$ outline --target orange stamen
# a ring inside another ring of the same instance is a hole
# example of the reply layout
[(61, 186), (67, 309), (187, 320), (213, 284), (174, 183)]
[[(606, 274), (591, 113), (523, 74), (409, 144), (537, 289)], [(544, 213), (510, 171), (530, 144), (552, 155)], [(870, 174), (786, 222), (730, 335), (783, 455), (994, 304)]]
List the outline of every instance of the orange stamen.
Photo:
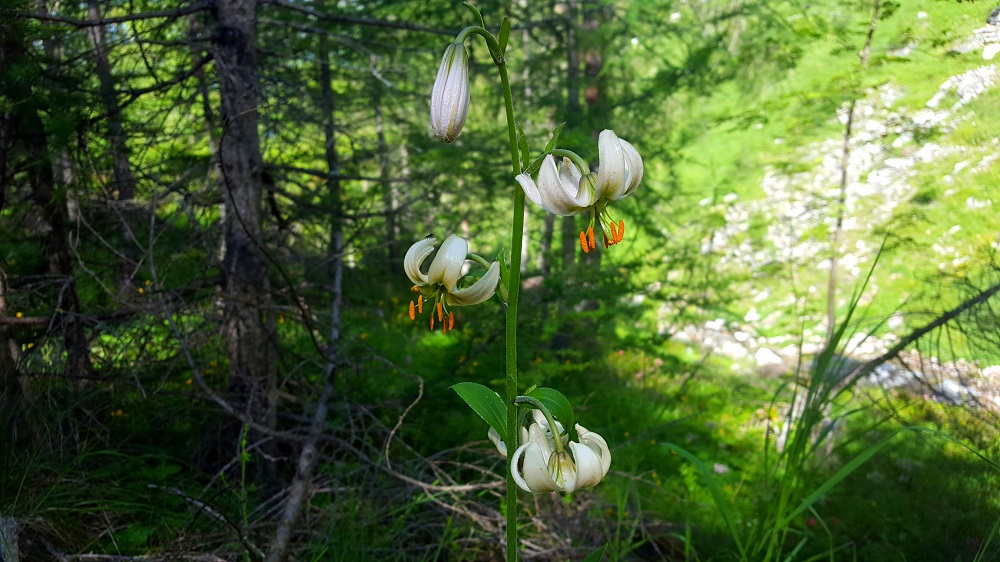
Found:
[(611, 233), (612, 233), (611, 240), (616, 243), (618, 236), (616, 224), (613, 221), (610, 223)]
[(434, 316), (432, 313), (430, 316), (430, 330), (433, 330), (434, 328)]
[(592, 250), (596, 248), (595, 236), (594, 235), (593, 226), (589, 226), (587, 231), (588, 235), (589, 248)]
[(587, 240), (585, 233), (581, 231), (580, 234), (580, 241), (581, 247), (584, 253), (588, 253), (589, 252), (589, 248)]
[(619, 223), (618, 235), (615, 241), (616, 243), (621, 242), (622, 238), (623, 240), (625, 226), (624, 224), (624, 220), (620, 220)]
[(438, 318), (439, 321), (443, 321), (443, 310), (441, 302), (439, 300), (436, 305), (437, 314)]
[(455, 317), (453, 312), (450, 312), (449, 314), (448, 329), (450, 330), (454, 329), (454, 327)]
[(408, 309), (409, 317), (411, 320), (415, 320), (415, 309), (413, 301), (411, 301), (410, 300)]
[(418, 298), (417, 305), (418, 312), (421, 314), (423, 313), (423, 298), (421, 294)]

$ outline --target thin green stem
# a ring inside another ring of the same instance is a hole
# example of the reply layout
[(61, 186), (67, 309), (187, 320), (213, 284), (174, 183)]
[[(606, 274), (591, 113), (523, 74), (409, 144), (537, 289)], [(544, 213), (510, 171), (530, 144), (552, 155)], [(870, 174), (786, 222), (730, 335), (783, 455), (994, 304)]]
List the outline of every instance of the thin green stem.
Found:
[(515, 404), (529, 404), (539, 410), (543, 415), (548, 423), (549, 431), (553, 436), (555, 449), (556, 453), (562, 453), (564, 450), (563, 440), (555, 420), (548, 408), (540, 401), (530, 396), (519, 396), (515, 398)]
[[(517, 347), (517, 312), (520, 282), (520, 273), (525, 201), (524, 193), (515, 183), (511, 238), (511, 264), (507, 281), (508, 295), (506, 314), (505, 394), (507, 411), (507, 436), (508, 450), (514, 452), (519, 446), (519, 432), (517, 428), (517, 407), (515, 400), (518, 394)], [(517, 487), (512, 476), (512, 468), (508, 466), (506, 478), (506, 522), (507, 562), (514, 562), (518, 561), (517, 504)], [(494, 58), (499, 70), (504, 94), (512, 167), (515, 176), (521, 171), (512, 95), (507, 71), (502, 55)]]

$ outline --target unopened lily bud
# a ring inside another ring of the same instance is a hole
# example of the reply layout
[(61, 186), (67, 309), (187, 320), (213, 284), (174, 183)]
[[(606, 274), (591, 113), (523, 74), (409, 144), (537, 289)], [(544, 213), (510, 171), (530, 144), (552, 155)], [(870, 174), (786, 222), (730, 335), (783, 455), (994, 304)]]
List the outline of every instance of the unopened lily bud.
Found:
[(453, 43), (445, 50), (433, 88), (431, 100), (431, 124), (435, 136), (442, 141), (451, 142), (460, 134), (467, 118), (470, 102), (470, 91), (468, 73), (468, 55), (463, 43)]

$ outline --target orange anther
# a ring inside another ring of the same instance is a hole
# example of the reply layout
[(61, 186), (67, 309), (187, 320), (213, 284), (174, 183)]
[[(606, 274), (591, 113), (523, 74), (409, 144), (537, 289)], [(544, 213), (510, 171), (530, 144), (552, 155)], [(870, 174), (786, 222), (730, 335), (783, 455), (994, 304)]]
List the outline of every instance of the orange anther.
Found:
[(439, 300), (436, 305), (437, 314), (438, 318), (439, 321), (443, 321), (443, 308), (441, 303)]
[(454, 327), (455, 317), (453, 312), (450, 312), (449, 314), (448, 329), (450, 330), (454, 329)]
[(589, 248), (592, 250), (596, 248), (596, 244), (595, 239), (593, 228), (594, 227), (590, 226), (587, 232), (588, 236)]
[(590, 249), (588, 245), (588, 242), (586, 236), (584, 232), (580, 232), (580, 241), (581, 247), (584, 253), (588, 253)]
[(417, 303), (417, 307), (418, 313), (422, 314), (423, 310), (423, 298), (421, 294), (418, 298)]
[(611, 240), (616, 241), (618, 236), (616, 224), (612, 221), (610, 224), (611, 232), (612, 233)]
[(625, 221), (621, 220), (619, 222), (618, 234), (615, 240), (615, 243), (621, 242), (624, 236), (624, 231), (625, 227), (624, 222)]
[(411, 292), (415, 294), (419, 293), (419, 287), (416, 285), (415, 285), (411, 287)]
[(410, 301), (409, 304), (408, 310), (410, 319), (413, 320), (415, 319), (415, 309), (413, 301)]
[(434, 328), (434, 316), (432, 313), (430, 316), (430, 330), (433, 330)]

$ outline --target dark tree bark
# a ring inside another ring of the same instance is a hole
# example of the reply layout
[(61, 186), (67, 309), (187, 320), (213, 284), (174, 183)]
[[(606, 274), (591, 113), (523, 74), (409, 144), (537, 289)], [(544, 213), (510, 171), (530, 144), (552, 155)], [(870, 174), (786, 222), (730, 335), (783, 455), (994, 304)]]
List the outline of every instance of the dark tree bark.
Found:
[(80, 304), (76, 288), (71, 255), (67, 237), (67, 208), (63, 190), (57, 190), (52, 161), (49, 156), (46, 135), (43, 122), (36, 108), (18, 112), (18, 129), (24, 146), (26, 159), (25, 167), (32, 192), (32, 197), (46, 226), (45, 243), (49, 263), (48, 268), (50, 273), (63, 279), (53, 306), (61, 332), (64, 348), (67, 354), (66, 375), (72, 378), (79, 378), (90, 373), (92, 368), (89, 356), (89, 347), (80, 313)]
[[(225, 209), (223, 224), (224, 245), (223, 264), (225, 282), (224, 293), (223, 330), (228, 358), (229, 393), (237, 408), (258, 424), (270, 428), (276, 427), (276, 386), (275, 343), (266, 261), (261, 244), (262, 161), (258, 131), (258, 81), (256, 61), (257, 0), (221, 0), (215, 7), (216, 26), (213, 44), (220, 90), (222, 130), (220, 142), (221, 187)], [(255, 478), (262, 483), (273, 483), (275, 479), (274, 446), (271, 441), (257, 449), (260, 453), (255, 460)], [(251, 432), (251, 440), (256, 441), (265, 438), (258, 432)]]
[[(393, 183), (390, 178), (390, 165), (389, 150), (386, 140), (383, 113), (383, 104), (380, 84), (375, 84), (373, 99), (376, 123), (376, 131), (379, 155), (379, 175), (382, 192), (382, 201), (385, 220), (386, 271), (391, 274), (397, 272), (401, 264), (398, 250), (396, 216), (396, 191)], [(327, 91), (331, 88), (324, 87), (323, 93), (324, 105), (326, 104)], [(332, 90), (329, 95), (332, 99)]]

